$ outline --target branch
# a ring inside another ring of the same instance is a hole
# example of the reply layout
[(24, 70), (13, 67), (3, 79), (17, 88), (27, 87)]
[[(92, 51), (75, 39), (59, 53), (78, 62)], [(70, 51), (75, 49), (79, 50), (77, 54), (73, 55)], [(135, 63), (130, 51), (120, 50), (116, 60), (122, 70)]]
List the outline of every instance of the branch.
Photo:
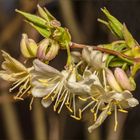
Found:
[(95, 50), (100, 51), (105, 53), (114, 55), (122, 58), (126, 58), (132, 61), (136, 62), (140, 62), (140, 58), (134, 58), (132, 57), (119, 52), (112, 50), (100, 47), (101, 45), (96, 46), (92, 46), (80, 44), (74, 43), (72, 42), (70, 46), (71, 48), (75, 48), (82, 49), (87, 46), (92, 47), (94, 51)]

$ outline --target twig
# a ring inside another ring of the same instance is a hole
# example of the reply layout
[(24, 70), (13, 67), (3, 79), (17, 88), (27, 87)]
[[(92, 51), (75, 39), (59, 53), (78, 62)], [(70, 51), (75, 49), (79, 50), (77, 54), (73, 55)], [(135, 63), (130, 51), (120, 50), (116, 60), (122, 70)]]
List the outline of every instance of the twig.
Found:
[[(97, 45), (99, 46), (89, 46), (92, 47), (93, 51), (94, 50), (100, 51), (105, 53), (114, 55), (119, 57), (126, 58), (135, 62), (140, 62), (140, 58), (134, 58), (130, 56), (126, 55), (116, 51), (108, 49), (101, 47), (100, 46), (102, 45)], [(76, 48), (83, 49), (85, 47), (90, 45), (86, 45), (74, 43), (72, 42), (70, 46), (72, 48)]]

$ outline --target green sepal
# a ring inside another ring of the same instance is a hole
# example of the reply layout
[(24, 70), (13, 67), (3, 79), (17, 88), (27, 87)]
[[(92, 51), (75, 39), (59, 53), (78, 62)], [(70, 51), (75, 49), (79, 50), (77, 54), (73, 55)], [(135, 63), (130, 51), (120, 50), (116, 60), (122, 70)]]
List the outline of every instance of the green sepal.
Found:
[[(122, 43), (123, 44), (117, 45), (119, 44), (113, 45), (113, 43), (107, 45), (103, 45), (105, 48), (119, 52), (121, 52), (125, 47), (126, 49), (126, 45)], [(112, 55), (108, 55), (108, 57), (106, 61), (106, 65), (107, 67), (110, 66), (110, 62), (117, 56)]]
[(16, 9), (15, 11), (19, 13), (24, 16), (27, 20), (35, 24), (36, 25), (40, 26), (41, 27), (46, 27), (46, 21), (38, 16), (32, 14), (26, 13), (28, 12), (23, 12), (19, 10)]
[(51, 33), (52, 32), (48, 29), (47, 28), (47, 27), (44, 28), (37, 26), (30, 22), (26, 21), (27, 22), (40, 33), (43, 37), (47, 38), (50, 37)]
[(130, 76), (129, 79), (132, 86), (133, 84), (134, 90), (136, 88), (136, 84), (134, 78)]
[(128, 30), (125, 24), (123, 24), (123, 33), (124, 39), (126, 43), (130, 48), (134, 48), (136, 45), (137, 44), (135, 40), (131, 34)]
[(131, 70), (131, 74), (133, 78), (134, 77), (136, 73), (140, 68), (140, 62), (138, 63), (135, 62)]
[(116, 60), (118, 61), (113, 61), (109, 63), (109, 67), (122, 67), (124, 65), (124, 61), (120, 60)]
[(48, 22), (52, 21), (50, 20), (55, 20), (55, 16), (54, 18), (51, 13), (45, 8), (40, 7), (40, 5), (37, 5), (38, 9), (39, 15)]

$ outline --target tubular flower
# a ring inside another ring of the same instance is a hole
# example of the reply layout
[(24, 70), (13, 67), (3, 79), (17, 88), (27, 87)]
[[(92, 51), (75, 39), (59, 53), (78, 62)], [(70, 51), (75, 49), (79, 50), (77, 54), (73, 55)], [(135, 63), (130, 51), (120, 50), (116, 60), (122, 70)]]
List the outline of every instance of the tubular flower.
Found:
[[(122, 113), (127, 113), (127, 111), (123, 109), (125, 109), (129, 108), (134, 107), (139, 104), (138, 100), (134, 98), (131, 92), (127, 90), (126, 90), (122, 92), (111, 91), (105, 92), (103, 87), (95, 86), (95, 84), (92, 88), (93, 100), (90, 101), (82, 111), (86, 109), (88, 108), (86, 107), (91, 107), (91, 112), (93, 112), (94, 116), (94, 121), (95, 121), (93, 125), (88, 128), (89, 132), (91, 132), (96, 128), (102, 124), (105, 119), (106, 119), (108, 115), (110, 115), (113, 110), (115, 111), (115, 119), (114, 130), (116, 131), (118, 123), (117, 118), (117, 111), (124, 112)], [(98, 110), (101, 110), (101, 113), (99, 113), (100, 111)]]
[(35, 97), (43, 97), (42, 102), (44, 106), (48, 107), (48, 103), (49, 104), (53, 101), (55, 101), (54, 108), (55, 111), (58, 107), (60, 105), (59, 110), (58, 108), (58, 113), (60, 112), (64, 104), (65, 104), (68, 109), (72, 112), (73, 112), (75, 117), (76, 117), (76, 106), (75, 102), (76, 98), (76, 95), (78, 95), (81, 93), (88, 93), (90, 92), (90, 88), (85, 84), (76, 82), (76, 72), (75, 68), (73, 68), (69, 70), (65, 70), (61, 71), (61, 72), (50, 66), (38, 60), (34, 60), (34, 70), (32, 71), (32, 75), (34, 75), (32, 79), (32, 84), (33, 86), (32, 91), (32, 95)]
[[(127, 113), (127, 111), (123, 109), (126, 109), (132, 107), (134, 107), (139, 104), (138, 100), (134, 98), (131, 92), (127, 90), (122, 91), (124, 90), (118, 91), (113, 89), (115, 88), (110, 87), (110, 82), (109, 85), (103, 84), (105, 83), (105, 81), (100, 79), (98, 75), (95, 72), (94, 75), (94, 79), (90, 87), (90, 93), (86, 98), (82, 98), (82, 94), (79, 98), (86, 102), (85, 103), (84, 107), (83, 107), (79, 109), (79, 113), (80, 119), (82, 114), (85, 110), (86, 110), (90, 108), (90, 110), (94, 115), (94, 124), (88, 128), (89, 132), (91, 132), (96, 128), (100, 126), (107, 117), (109, 115), (110, 115), (113, 110), (115, 111), (115, 124), (114, 129), (116, 132), (118, 122), (117, 119), (117, 111)], [(104, 86), (106, 85), (106, 87)]]
[(2, 51), (2, 54), (5, 60), (2, 64), (2, 69), (4, 69), (0, 71), (0, 77), (5, 80), (11, 82), (13, 82), (13, 87), (10, 88), (10, 92), (17, 88), (19, 88), (19, 90), (16, 96), (15, 95), (15, 99), (24, 99), (22, 98), (26, 93), (29, 94), (30, 94), (30, 87), (31, 89), (30, 80), (30, 72), (31, 68), (28, 68), (28, 69), (23, 65), (15, 59), (10, 56), (9, 54), (4, 51)]

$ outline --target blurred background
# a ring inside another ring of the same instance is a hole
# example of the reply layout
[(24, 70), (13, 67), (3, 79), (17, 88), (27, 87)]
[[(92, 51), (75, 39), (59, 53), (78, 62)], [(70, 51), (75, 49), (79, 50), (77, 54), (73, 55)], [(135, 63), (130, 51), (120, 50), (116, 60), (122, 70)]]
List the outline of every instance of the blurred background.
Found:
[[(36, 13), (36, 6), (38, 3), (42, 6), (46, 7), (62, 24), (64, 26), (68, 28), (72, 36), (72, 39), (74, 42), (92, 45), (111, 42), (115, 38), (113, 38), (111, 33), (101, 24), (97, 22), (97, 18), (104, 17), (100, 9), (101, 7), (105, 7), (116, 17), (122, 22), (125, 22), (128, 28), (138, 42), (140, 41), (140, 0), (0, 0), (0, 48), (8, 52), (13, 56), (19, 60), (24, 61), (20, 54), (19, 45), (22, 33), (27, 33), (31, 39), (32, 38), (38, 42), (43, 38), (32, 28), (28, 24), (24, 22), (23, 17), (15, 13), (15, 9), (18, 9), (32, 13)], [(86, 115), (84, 119), (80, 121), (76, 121), (72, 118), (70, 118), (68, 112), (64, 108), (60, 115), (53, 111), (52, 105), (47, 109), (43, 108), (40, 103), (40, 99), (36, 99), (33, 104), (33, 108), (31, 111), (29, 110), (30, 98), (23, 101), (13, 102), (12, 96), (8, 91), (9, 85), (4, 81), (0, 79), (0, 139), (3, 140), (140, 140), (140, 106), (135, 107), (134, 109), (130, 110), (128, 114), (120, 113), (118, 118), (119, 122), (117, 132), (113, 132), (113, 128), (114, 124), (113, 115), (108, 118), (103, 124), (100, 128), (96, 129), (93, 133), (89, 134), (86, 128), (91, 124), (92, 116)], [(64, 65), (66, 56), (65, 51), (59, 54), (56, 60), (50, 64), (54, 66), (61, 70)], [(137, 86), (136, 92), (135, 90), (134, 95), (140, 102), (140, 79), (139, 73), (136, 78)], [(0, 63), (3, 59), (0, 53)]]

